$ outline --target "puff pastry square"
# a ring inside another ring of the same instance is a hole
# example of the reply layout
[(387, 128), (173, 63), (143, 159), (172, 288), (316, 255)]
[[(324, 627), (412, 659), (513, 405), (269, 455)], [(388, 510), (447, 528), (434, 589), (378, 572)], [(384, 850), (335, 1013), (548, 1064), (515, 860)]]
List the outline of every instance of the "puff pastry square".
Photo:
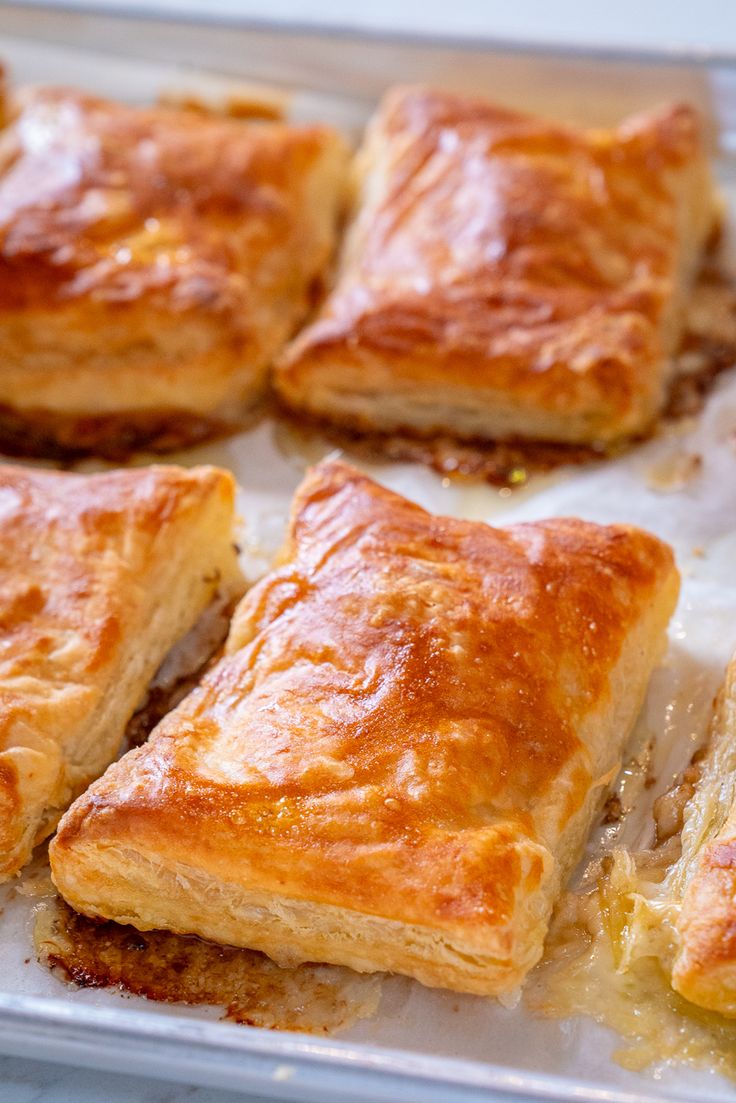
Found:
[(389, 92), (370, 128), (358, 159), (359, 193), (337, 283), (315, 322), (306, 328), (280, 360), (276, 384), (287, 405), (357, 430), (408, 431), (422, 436), (442, 432), (469, 439), (529, 438), (565, 442), (606, 442), (645, 431), (662, 406), (681, 323), (682, 307), (716, 216), (713, 187), (696, 116), (688, 106), (672, 106), (624, 121), (616, 130), (581, 131), (523, 115), (484, 102), (420, 88), (400, 88)]
[(30, 857), (33, 846), (52, 831), (63, 809), (110, 763), (119, 750), (126, 726), (168, 650), (190, 630), (216, 595), (227, 596), (242, 588), (232, 540), (234, 485), (231, 475), (215, 468), (158, 467), (87, 476), (0, 466), (0, 881), (17, 872)]
[(25, 90), (10, 99), (11, 121), (0, 138), (0, 442), (23, 454), (91, 451), (112, 454), (146, 442), (162, 449), (178, 446), (236, 419), (263, 391), (270, 360), (311, 307), (331, 258), (348, 159), (342, 138), (328, 127), (241, 121), (178, 109), (127, 107), (68, 89)]
[(669, 547), (642, 531), (567, 519), (495, 529), (487, 525), (434, 516), (346, 466), (330, 462), (312, 471), (297, 494), (282, 563), (246, 596), (235, 615), (224, 658), (186, 700), (159, 725), (148, 744), (114, 764), (68, 811), (51, 846), (52, 875), (62, 895), (76, 910), (144, 928), (166, 928), (265, 952), (281, 962), (309, 960), (408, 974), (426, 984), (496, 995), (514, 990), (540, 955), (552, 904), (580, 851), (593, 814), (616, 771), (676, 599), (679, 582)]
[(735, 656), (729, 667), (724, 685), (716, 704), (708, 749), (698, 785), (687, 808), (682, 836), (683, 855), (669, 877), (671, 899), (676, 908), (676, 950), (672, 972), (672, 986), (691, 1002), (732, 1017), (736, 1015), (736, 660)]

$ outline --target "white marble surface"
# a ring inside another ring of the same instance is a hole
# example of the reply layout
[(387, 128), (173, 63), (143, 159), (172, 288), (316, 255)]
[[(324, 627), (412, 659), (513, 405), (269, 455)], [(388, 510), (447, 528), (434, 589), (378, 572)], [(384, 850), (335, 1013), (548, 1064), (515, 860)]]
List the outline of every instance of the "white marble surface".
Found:
[(182, 1085), (61, 1066), (55, 1064), (4, 1057), (0, 1057), (0, 1103), (200, 1103), (266, 1103), (264, 1099), (230, 1092)]

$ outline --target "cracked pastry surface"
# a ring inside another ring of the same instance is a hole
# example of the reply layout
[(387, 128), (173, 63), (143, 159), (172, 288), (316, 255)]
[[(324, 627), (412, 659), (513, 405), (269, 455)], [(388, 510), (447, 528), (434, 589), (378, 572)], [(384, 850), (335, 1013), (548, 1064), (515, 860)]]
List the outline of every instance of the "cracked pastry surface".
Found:
[(565, 519), (494, 529), (483, 524), (434, 516), (341, 463), (326, 462), (310, 472), (295, 497), (289, 534), (277, 567), (240, 602), (222, 659), (188, 698), (157, 727), (147, 745), (123, 757), (71, 807), (50, 847), (53, 880), (76, 910), (146, 929), (161, 928), (264, 951), (280, 962), (319, 961), (404, 973), (429, 984), (495, 996), (513, 991), (540, 955), (552, 905), (582, 848), (591, 820), (616, 772), (677, 598), (678, 577), (669, 547), (641, 530)]
[(410, 431), (424, 436), (446, 431), (466, 439), (537, 439), (577, 443), (610, 441), (647, 431), (662, 406), (682, 322), (682, 306), (719, 215), (697, 114), (686, 105), (672, 105), (627, 119), (615, 129), (582, 131), (471, 99), (418, 87), (390, 90), (372, 122), (356, 164), (357, 197), (335, 287), (317, 317), (282, 355), (276, 369), (276, 386), (287, 405), (357, 430)]
[(2, 465), (0, 473), (0, 882), (18, 871), (30, 857), (33, 846), (52, 832), (62, 811), (118, 754), (126, 725), (145, 696), (148, 685), (172, 646), (189, 631), (216, 595), (243, 589), (232, 540), (234, 485), (231, 475), (215, 468), (155, 467), (93, 475), (66, 474)]
[(347, 154), (342, 138), (329, 127), (241, 121), (164, 107), (129, 107), (66, 88), (32, 88), (9, 96), (9, 123), (0, 133), (0, 431), (12, 444), (27, 426), (40, 452), (51, 452), (54, 440), (71, 452), (80, 440), (90, 452), (110, 438), (137, 443), (177, 436), (174, 447), (203, 434), (203, 421), (217, 427), (232, 421), (261, 395), (271, 359), (313, 303), (331, 257), (343, 194)]

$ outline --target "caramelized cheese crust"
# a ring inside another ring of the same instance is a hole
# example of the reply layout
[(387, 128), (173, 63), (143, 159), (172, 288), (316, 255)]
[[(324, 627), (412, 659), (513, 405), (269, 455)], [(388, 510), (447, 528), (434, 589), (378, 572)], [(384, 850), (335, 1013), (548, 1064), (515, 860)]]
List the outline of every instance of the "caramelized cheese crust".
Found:
[(681, 104), (624, 121), (615, 131), (581, 131), (452, 94), (412, 87), (389, 91), (371, 125), (357, 163), (358, 196), (337, 284), (316, 321), (305, 329), (281, 359), (275, 382), (287, 405), (360, 429), (407, 430), (426, 435), (445, 430), (466, 438), (532, 438), (577, 442), (605, 441), (645, 431), (660, 408), (680, 330), (682, 306), (717, 214), (697, 115)]
[(561, 520), (499, 528), (431, 515), (343, 464), (329, 462), (313, 470), (297, 493), (282, 564), (250, 591), (236, 612), (224, 657), (192, 694), (159, 725), (148, 744), (115, 764), (68, 812), (51, 847), (53, 877), (62, 894), (77, 910), (147, 929), (161, 927), (262, 950), (281, 961), (316, 960), (406, 973), (430, 984), (495, 995), (513, 989), (539, 957), (553, 901), (579, 852), (595, 809), (614, 775), (677, 596), (677, 576), (669, 547), (640, 530)]

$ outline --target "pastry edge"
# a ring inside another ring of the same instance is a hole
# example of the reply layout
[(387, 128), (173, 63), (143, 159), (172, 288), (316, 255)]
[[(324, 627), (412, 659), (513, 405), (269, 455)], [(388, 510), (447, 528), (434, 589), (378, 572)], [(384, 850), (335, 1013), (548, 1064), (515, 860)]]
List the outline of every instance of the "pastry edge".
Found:
[[(484, 949), (477, 927), (458, 932), (360, 912), (329, 903), (319, 903), (226, 881), (192, 867), (164, 862), (154, 854), (130, 846), (122, 832), (119, 842), (97, 838), (84, 843), (84, 816), (77, 816), (50, 846), (52, 877), (65, 900), (83, 914), (131, 925), (141, 930), (162, 929), (262, 951), (281, 964), (315, 961), (346, 966), (360, 972), (387, 971), (408, 975), (426, 985), (486, 996), (512, 996), (542, 955), (549, 916), (561, 890), (582, 853), (593, 820), (604, 801), (643, 702), (652, 672), (665, 650), (667, 626), (679, 593), (679, 574), (673, 564), (628, 640), (611, 677), (619, 709), (608, 708), (610, 734), (626, 732), (617, 742), (617, 756), (612, 768), (591, 786), (585, 804), (572, 819), (555, 847), (558, 858), (542, 845), (526, 839), (526, 845), (541, 853), (547, 871), (541, 886), (524, 901), (526, 917), (515, 908), (515, 924), (491, 931), (489, 942), (496, 944), (496, 954)], [(589, 725), (602, 723), (598, 711), (585, 719)], [(124, 893), (110, 891), (122, 882)]]
[[(152, 647), (146, 660), (140, 638), (131, 634), (119, 666), (127, 668), (91, 710), (85, 726), (74, 745), (74, 755), (66, 754), (58, 742), (36, 737), (30, 746), (12, 746), (0, 751), (0, 884), (19, 873), (31, 858), (33, 849), (53, 832), (65, 810), (106, 768), (118, 752), (129, 720), (141, 703), (154, 676), (169, 652), (191, 629), (212, 601), (226, 594), (241, 594), (244, 585), (231, 537), (235, 481), (228, 473), (215, 467), (194, 468), (210, 486), (206, 498), (200, 499), (193, 524), (192, 507), (176, 521), (181, 544), (188, 535), (186, 571), (175, 556), (164, 557), (156, 579), (148, 582), (149, 588), (168, 594), (166, 603), (152, 604), (146, 627), (163, 637), (164, 646)], [(221, 527), (219, 546), (215, 551), (212, 536)], [(196, 527), (200, 529), (200, 540), (195, 543), (191, 538)], [(224, 525), (224, 514), (230, 518), (230, 524)], [(196, 554), (196, 567), (190, 566)]]
[[(707, 764), (688, 807), (683, 832), (683, 854), (680, 869), (685, 877), (681, 905), (676, 924), (676, 946), (671, 975), (672, 988), (691, 1002), (730, 1018), (736, 1017), (736, 660), (735, 656), (729, 665), (725, 681), (717, 698), (709, 738), (710, 777), (706, 777)], [(719, 814), (718, 802), (725, 797), (732, 803)]]

